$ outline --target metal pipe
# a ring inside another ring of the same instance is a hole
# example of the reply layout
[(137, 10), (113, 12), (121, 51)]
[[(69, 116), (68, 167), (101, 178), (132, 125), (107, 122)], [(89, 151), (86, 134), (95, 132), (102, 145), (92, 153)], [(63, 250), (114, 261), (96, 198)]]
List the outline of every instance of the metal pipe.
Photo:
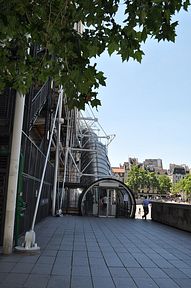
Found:
[(52, 216), (56, 215), (55, 214), (56, 199), (57, 183), (58, 176), (59, 164), (59, 160), (60, 142), (60, 137), (61, 123), (62, 109), (63, 91), (62, 87), (61, 86), (60, 92), (59, 109), (57, 121), (57, 136), (56, 147), (55, 162), (54, 179), (53, 191), (52, 204)]
[(14, 229), (15, 215), (16, 202), (17, 192), (17, 185), (18, 179), (19, 163), (21, 146), (22, 130), (24, 110), (25, 97), (26, 96), (18, 92), (16, 94), (15, 112), (14, 117), (14, 122), (12, 140), (11, 153), (9, 173), (8, 183), (7, 198), (6, 208), (5, 221), (4, 230), (3, 253), (5, 254), (12, 254)]
[(65, 192), (64, 183), (65, 185), (66, 179), (66, 172), (68, 159), (69, 149), (70, 132), (71, 128), (70, 123), (71, 112), (69, 111), (68, 110), (67, 117), (67, 125), (66, 138), (65, 147), (66, 151), (65, 149), (64, 165), (64, 172), (62, 185), (62, 189), (60, 203), (60, 208), (59, 206), (60, 210), (62, 207), (63, 199)]
[(39, 191), (36, 204), (35, 211), (33, 217), (33, 219), (31, 229), (33, 232), (34, 228), (34, 227), (36, 219), (38, 208), (40, 200), (42, 188), (47, 164), (50, 151), (51, 144), (54, 130), (55, 126), (56, 119), (58, 111), (59, 104), (60, 102), (61, 94), (59, 94), (58, 102), (57, 105), (55, 115), (53, 122), (52, 129), (49, 142), (48, 148), (45, 161), (44, 167), (41, 179), (40, 188), (39, 186)]

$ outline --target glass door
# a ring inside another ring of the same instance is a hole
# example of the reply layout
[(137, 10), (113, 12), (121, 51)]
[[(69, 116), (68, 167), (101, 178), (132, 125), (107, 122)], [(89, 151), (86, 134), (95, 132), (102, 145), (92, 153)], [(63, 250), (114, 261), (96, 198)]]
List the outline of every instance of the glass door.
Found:
[(116, 215), (116, 191), (113, 189), (105, 189), (104, 191), (100, 191), (99, 196), (99, 212), (98, 216), (101, 217), (115, 217)]
[(116, 190), (114, 189), (108, 189), (107, 193), (108, 197), (108, 206), (107, 217), (115, 217), (116, 215)]

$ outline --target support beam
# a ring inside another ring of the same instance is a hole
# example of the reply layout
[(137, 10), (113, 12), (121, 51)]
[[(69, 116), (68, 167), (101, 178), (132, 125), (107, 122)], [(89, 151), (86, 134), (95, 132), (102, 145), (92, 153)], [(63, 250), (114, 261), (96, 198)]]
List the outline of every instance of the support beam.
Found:
[(59, 162), (60, 144), (60, 139), (61, 127), (62, 109), (63, 94), (63, 90), (61, 87), (60, 91), (60, 95), (59, 108), (57, 120), (57, 139), (56, 146), (55, 163), (54, 180), (53, 190), (52, 205), (52, 216), (55, 216), (56, 204), (57, 186), (58, 174), (59, 166)]
[(14, 226), (15, 218), (16, 201), (17, 193), (17, 187), (19, 167), (20, 152), (21, 146), (22, 130), (24, 110), (25, 96), (18, 92), (17, 91), (16, 97), (14, 120), (12, 140), (11, 154), (9, 171), (8, 186), (7, 197), (7, 201), (5, 219), (3, 247), (3, 253), (8, 255), (12, 253), (13, 245)]

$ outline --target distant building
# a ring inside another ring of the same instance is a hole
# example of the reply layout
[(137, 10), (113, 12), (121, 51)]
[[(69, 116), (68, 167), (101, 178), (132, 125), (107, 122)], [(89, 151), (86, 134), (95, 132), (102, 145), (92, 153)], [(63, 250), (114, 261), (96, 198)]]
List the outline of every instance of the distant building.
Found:
[(151, 171), (149, 172), (154, 172), (162, 174), (163, 170), (162, 160), (160, 159), (145, 159), (145, 162), (144, 160), (143, 165), (145, 169)]
[(124, 165), (119, 164), (121, 165), (118, 167), (112, 167), (112, 172), (115, 177), (119, 180), (123, 182), (124, 182), (125, 169)]
[(129, 157), (129, 167), (131, 167), (133, 165), (138, 165), (138, 158), (133, 158)]
[(174, 168), (181, 167), (179, 168), (184, 168), (186, 172), (186, 173), (190, 173), (190, 171), (189, 167), (185, 164), (179, 164), (181, 165), (175, 164), (169, 164), (169, 174), (172, 174), (174, 170)]
[(187, 165), (183, 164), (183, 165), (170, 164), (169, 167), (169, 175), (172, 182), (174, 184), (180, 181), (180, 180), (185, 178), (186, 174), (190, 173), (189, 172), (189, 169)]

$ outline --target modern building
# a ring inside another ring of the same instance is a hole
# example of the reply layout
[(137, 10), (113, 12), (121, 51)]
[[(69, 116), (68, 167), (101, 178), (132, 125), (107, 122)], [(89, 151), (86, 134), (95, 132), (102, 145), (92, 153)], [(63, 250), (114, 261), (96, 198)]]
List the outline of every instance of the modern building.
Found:
[[(123, 182), (113, 177), (107, 153), (108, 145), (103, 143), (103, 139), (110, 140), (108, 135), (96, 135), (93, 124), (98, 120), (93, 117), (88, 119), (76, 108), (69, 110), (66, 103), (67, 99), (63, 92), (62, 88), (56, 89), (49, 78), (41, 87), (32, 87), (27, 95), (23, 96), (8, 88), (3, 91), (0, 95), (0, 188), (0, 245), (4, 246), (5, 253), (9, 254), (13, 245), (17, 242), (18, 236), (30, 230), (33, 231), (35, 224), (49, 215), (71, 214), (75, 213), (83, 215), (101, 217), (128, 217), (133, 218), (135, 214), (135, 202), (134, 195)], [(36, 49), (35, 53), (41, 53)]]

